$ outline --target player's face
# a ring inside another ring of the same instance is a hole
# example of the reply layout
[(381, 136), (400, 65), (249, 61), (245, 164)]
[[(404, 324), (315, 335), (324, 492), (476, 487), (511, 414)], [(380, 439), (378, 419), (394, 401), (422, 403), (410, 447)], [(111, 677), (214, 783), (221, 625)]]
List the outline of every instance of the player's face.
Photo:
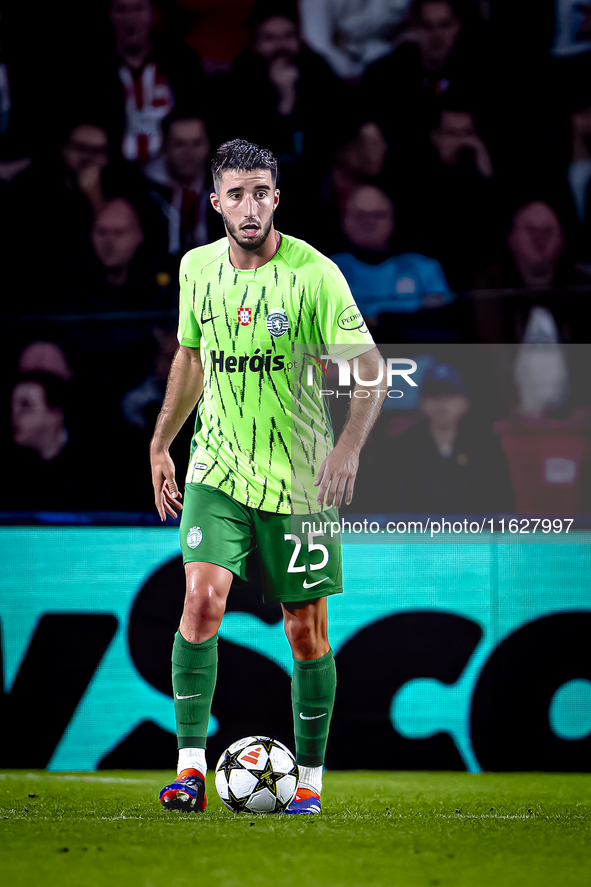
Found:
[(224, 171), (218, 187), (219, 192), (211, 195), (212, 206), (222, 215), (228, 236), (232, 240), (241, 248), (248, 251), (255, 251), (262, 247), (267, 239), (272, 228), (274, 212), (279, 200), (279, 191), (273, 187), (271, 172), (267, 170), (239, 171)]

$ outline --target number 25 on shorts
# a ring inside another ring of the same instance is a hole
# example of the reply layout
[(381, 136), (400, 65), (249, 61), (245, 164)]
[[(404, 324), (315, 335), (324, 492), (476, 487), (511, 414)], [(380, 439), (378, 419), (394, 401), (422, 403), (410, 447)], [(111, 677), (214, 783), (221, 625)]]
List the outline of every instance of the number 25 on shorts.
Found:
[(327, 547), (319, 543), (314, 543), (314, 537), (320, 535), (324, 535), (322, 531), (312, 531), (307, 534), (308, 539), (307, 546), (309, 554), (315, 551), (322, 551), (322, 560), (315, 563), (309, 563), (309, 568), (305, 565), (296, 566), (297, 559), (302, 547), (302, 542), (300, 537), (294, 534), (284, 534), (284, 541), (292, 541), (294, 544), (294, 548), (287, 570), (288, 573), (293, 573), (306, 572), (308, 568), (312, 571), (321, 569), (326, 566), (329, 560), (329, 553)]

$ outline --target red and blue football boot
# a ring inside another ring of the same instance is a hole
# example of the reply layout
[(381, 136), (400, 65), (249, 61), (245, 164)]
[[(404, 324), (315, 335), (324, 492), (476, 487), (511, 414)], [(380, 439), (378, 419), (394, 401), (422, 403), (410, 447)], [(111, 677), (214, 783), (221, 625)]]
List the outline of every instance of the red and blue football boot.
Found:
[(207, 801), (205, 793), (205, 780), (200, 772), (192, 768), (188, 768), (181, 771), (173, 783), (164, 787), (160, 793), (159, 799), (166, 810), (178, 810), (184, 812), (202, 812), (206, 809)]
[(299, 787), (294, 798), (287, 807), (284, 812), (287, 814), (315, 814), (321, 812), (321, 805), (320, 796), (312, 790), (304, 787)]

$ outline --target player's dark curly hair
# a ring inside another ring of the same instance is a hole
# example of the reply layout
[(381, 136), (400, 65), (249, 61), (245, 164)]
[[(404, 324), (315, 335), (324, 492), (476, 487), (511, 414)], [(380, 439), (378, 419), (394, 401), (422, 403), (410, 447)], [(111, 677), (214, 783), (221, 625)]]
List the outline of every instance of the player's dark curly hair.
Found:
[(277, 176), (277, 159), (270, 150), (241, 139), (236, 139), (223, 143), (217, 150), (212, 161), (211, 167), (216, 193), (223, 173), (227, 170), (236, 171), (248, 171), (260, 169), (269, 170), (272, 176), (273, 187), (275, 187)]

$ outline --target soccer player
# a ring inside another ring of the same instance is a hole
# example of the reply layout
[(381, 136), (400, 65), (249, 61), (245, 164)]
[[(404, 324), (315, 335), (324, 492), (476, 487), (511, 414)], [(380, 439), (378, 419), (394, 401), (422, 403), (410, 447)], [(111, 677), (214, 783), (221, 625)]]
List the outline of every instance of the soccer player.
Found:
[[(179, 754), (177, 779), (161, 791), (160, 800), (167, 809), (205, 810), (206, 736), (216, 678), (218, 633), (233, 578), (244, 581), (246, 556), (256, 548), (265, 602), (281, 604), (286, 634), (294, 657), (292, 688), (296, 758), (301, 772), (297, 793), (287, 813), (319, 813), (322, 770), (336, 687), (335, 665), (327, 634), (327, 595), (342, 592), (340, 538), (330, 536), (323, 524), (338, 521), (338, 506), (351, 500), (360, 451), (381, 407), (386, 390), (356, 382), (349, 415), (336, 447), (327, 421), (320, 383), (325, 364), (310, 352), (326, 352), (346, 366), (357, 364), (357, 378), (370, 381), (380, 378), (384, 365), (338, 267), (305, 242), (279, 233), (274, 226), (274, 213), (279, 201), (276, 158), (267, 150), (239, 139), (221, 145), (213, 159), (212, 206), (223, 217), (227, 238), (189, 251), (180, 264), (179, 342), (150, 450), (156, 505), (162, 521), (182, 508), (180, 535), (186, 575), (186, 595), (180, 626), (173, 643), (172, 674)], [(182, 507), (169, 446), (197, 403), (197, 421)], [(313, 529), (301, 528), (302, 522), (314, 520)], [(317, 210), (313, 199), (308, 197), (310, 214)]]

